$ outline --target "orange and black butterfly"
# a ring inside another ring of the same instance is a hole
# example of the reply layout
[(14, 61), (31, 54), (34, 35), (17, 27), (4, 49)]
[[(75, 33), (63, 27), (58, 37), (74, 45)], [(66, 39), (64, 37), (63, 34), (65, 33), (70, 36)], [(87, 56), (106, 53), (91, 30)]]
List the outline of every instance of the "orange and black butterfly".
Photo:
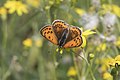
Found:
[(52, 24), (53, 25), (47, 25), (40, 29), (40, 31), (41, 35), (54, 44), (59, 46), (61, 48), (72, 48), (81, 46), (82, 42), (83, 43), (81, 35), (81, 29), (80, 31), (79, 27), (71, 26), (63, 21), (61, 20), (54, 20)]

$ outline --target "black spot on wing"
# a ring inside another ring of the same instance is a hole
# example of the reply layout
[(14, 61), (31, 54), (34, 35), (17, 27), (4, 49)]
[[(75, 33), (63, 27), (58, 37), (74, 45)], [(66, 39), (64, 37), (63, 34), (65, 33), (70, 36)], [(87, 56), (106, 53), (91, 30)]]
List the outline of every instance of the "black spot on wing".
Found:
[(52, 37), (49, 36), (48, 38), (50, 39)]

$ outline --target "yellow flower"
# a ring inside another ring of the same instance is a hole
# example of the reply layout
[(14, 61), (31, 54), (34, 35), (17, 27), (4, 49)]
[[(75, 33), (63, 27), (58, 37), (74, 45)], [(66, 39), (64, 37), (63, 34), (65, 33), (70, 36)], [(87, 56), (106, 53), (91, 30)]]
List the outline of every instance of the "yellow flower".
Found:
[(112, 9), (111, 5), (107, 4), (103, 4), (102, 7), (104, 10), (105, 11), (111, 11)]
[(5, 20), (7, 16), (7, 12), (6, 8), (2, 7), (0, 7), (0, 14), (3, 20)]
[(70, 67), (67, 73), (67, 76), (71, 77), (72, 76), (76, 76), (77, 74), (77, 73), (74, 67)]
[(104, 43), (100, 44), (97, 48), (97, 51), (105, 51), (107, 47), (106, 43)]
[(109, 61), (113, 58), (104, 58), (100, 60), (99, 61), (101, 65), (102, 65), (100, 69), (101, 69), (102, 73), (103, 72), (107, 71), (110, 66), (109, 65)]
[(120, 7), (116, 5), (112, 5), (113, 11), (113, 13), (117, 15), (119, 18), (120, 16)]
[(41, 47), (42, 45), (42, 39), (37, 39), (36, 41), (35, 39), (35, 44), (37, 47)]
[(113, 67), (116, 67), (116, 64), (120, 65), (120, 55), (116, 56), (115, 59), (111, 59), (109, 62), (109, 65)]
[(120, 16), (120, 7), (116, 5), (112, 4), (113, 5), (107, 4), (103, 4), (102, 7), (103, 10), (102, 11), (103, 15), (104, 14), (108, 12), (110, 12), (118, 16), (119, 18)]
[(2, 7), (0, 7), (0, 15), (6, 15), (7, 13), (7, 12), (6, 8)]
[(38, 8), (40, 5), (40, 0), (27, 0), (27, 3), (32, 6), (36, 8)]
[(119, 55), (115, 57), (115, 60), (118, 65), (120, 65), (120, 55)]
[(120, 41), (119, 40), (115, 42), (115, 45), (119, 47), (120, 47)]
[(102, 64), (102, 66), (100, 68), (101, 72), (104, 72), (108, 70), (108, 66), (107, 68), (106, 64)]
[(95, 34), (96, 32), (89, 30), (87, 30), (83, 32), (82, 31), (82, 35), (86, 37), (92, 34)]
[(31, 47), (32, 45), (32, 39), (28, 38), (27, 39), (23, 41), (23, 45), (26, 47)]
[(120, 37), (118, 37), (117, 41), (114, 43), (116, 46), (120, 48)]
[(83, 42), (81, 46), (82, 48), (86, 46), (86, 42), (87, 42), (85, 37), (83, 35), (82, 38)]
[(115, 59), (112, 58), (110, 59), (108, 64), (113, 67), (114, 67), (116, 62)]
[(81, 16), (86, 12), (84, 10), (79, 8), (75, 8), (75, 11)]
[[(85, 30), (87, 31), (82, 32), (82, 36), (83, 42), (81, 46), (81, 47), (85, 47), (86, 45), (86, 38), (90, 35), (97, 33), (96, 32), (89, 30)], [(81, 27), (80, 29), (83, 31), (83, 29)]]
[(120, 55), (119, 55), (115, 57), (116, 62), (117, 61), (120, 61)]
[(106, 71), (103, 75), (103, 79), (108, 80), (113, 80), (113, 78), (111, 74), (107, 72)]
[(23, 13), (28, 13), (27, 6), (20, 1), (7, 1), (4, 6), (7, 8), (9, 13), (12, 14), (16, 12), (20, 17)]

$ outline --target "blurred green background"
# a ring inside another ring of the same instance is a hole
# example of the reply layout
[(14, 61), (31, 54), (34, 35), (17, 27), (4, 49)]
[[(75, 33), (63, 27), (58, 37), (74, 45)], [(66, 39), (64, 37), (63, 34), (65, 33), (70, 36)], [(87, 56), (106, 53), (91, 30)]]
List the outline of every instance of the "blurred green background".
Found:
[[(120, 71), (116, 66), (118, 67), (120, 64), (119, 56), (120, 52), (120, 8), (120, 0), (0, 0), (0, 80), (114, 80), (119, 80)], [(90, 30), (96, 32), (96, 34), (85, 36), (86, 40), (86, 44), (82, 49), (81, 47), (69, 49), (63, 49), (61, 55), (56, 50), (57, 46), (52, 44), (44, 38), (43, 38), (39, 32), (40, 28), (44, 26), (52, 23), (52, 22), (57, 19), (63, 20), (71, 25), (77, 26), (83, 29), (83, 31)], [(113, 69), (115, 69), (114, 74), (112, 74)], [(118, 56), (118, 58), (115, 57)]]

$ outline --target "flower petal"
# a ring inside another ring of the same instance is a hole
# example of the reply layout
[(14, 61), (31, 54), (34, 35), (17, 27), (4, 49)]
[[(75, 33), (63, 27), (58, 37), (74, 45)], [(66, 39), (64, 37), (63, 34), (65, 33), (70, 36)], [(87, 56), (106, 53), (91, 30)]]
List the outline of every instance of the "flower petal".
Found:
[(82, 33), (83, 36), (87, 36), (93, 34), (97, 33), (96, 32), (89, 30), (87, 30)]
[(81, 46), (82, 48), (86, 46), (86, 39), (83, 35), (82, 38), (83, 42)]

